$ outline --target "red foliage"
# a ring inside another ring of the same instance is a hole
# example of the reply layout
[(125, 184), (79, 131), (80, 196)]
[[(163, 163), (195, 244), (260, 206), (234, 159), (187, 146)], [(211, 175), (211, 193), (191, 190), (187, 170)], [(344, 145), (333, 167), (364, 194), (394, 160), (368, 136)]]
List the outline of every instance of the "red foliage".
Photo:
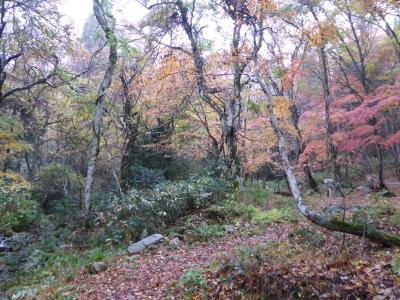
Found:
[[(332, 137), (335, 145), (339, 151), (357, 156), (360, 152), (365, 151), (368, 147), (376, 145), (385, 145), (386, 149), (400, 143), (400, 77), (393, 85), (385, 85), (378, 88), (361, 102), (353, 95), (349, 94), (335, 100), (331, 113), (331, 122), (335, 130)], [(314, 97), (310, 102), (311, 109), (306, 111), (300, 118), (300, 122), (305, 128), (302, 137), (302, 141), (306, 146), (304, 152), (300, 158), (302, 162), (313, 159), (318, 161), (327, 159), (325, 141), (326, 133), (324, 115), (324, 110), (320, 98)]]
[[(387, 148), (400, 143), (400, 135), (398, 130), (400, 130), (400, 83), (398, 79), (395, 84), (382, 86), (377, 89), (360, 104), (356, 107), (346, 113), (347, 123), (342, 126), (341, 130), (345, 130), (349, 133), (349, 138), (341, 143), (339, 147), (340, 151), (353, 152), (363, 148), (361, 147), (376, 144), (384, 144)], [(350, 96), (345, 96), (343, 101), (338, 101), (337, 104), (342, 105), (349, 103)]]
[(385, 147), (389, 148), (390, 147), (396, 144), (400, 144), (400, 130), (394, 134), (392, 135), (388, 138), (386, 140), (384, 143)]

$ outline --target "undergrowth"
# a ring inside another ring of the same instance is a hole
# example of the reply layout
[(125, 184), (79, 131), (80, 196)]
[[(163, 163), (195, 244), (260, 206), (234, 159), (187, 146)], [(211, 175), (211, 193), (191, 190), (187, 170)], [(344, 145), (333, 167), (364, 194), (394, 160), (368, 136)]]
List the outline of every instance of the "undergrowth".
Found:
[(360, 259), (356, 260), (350, 256), (344, 255), (334, 256), (321, 250), (317, 244), (310, 248), (304, 248), (304, 244), (295, 242), (272, 242), (250, 246), (240, 247), (234, 255), (227, 256), (221, 261), (217, 271), (205, 273), (204, 278), (208, 279), (208, 297), (214, 299), (310, 299), (333, 298), (338, 299), (380, 297), (384, 298), (396, 294), (396, 283), (399, 279), (394, 273), (399, 265), (398, 256), (393, 256), (392, 261), (389, 254), (378, 252), (367, 260)]

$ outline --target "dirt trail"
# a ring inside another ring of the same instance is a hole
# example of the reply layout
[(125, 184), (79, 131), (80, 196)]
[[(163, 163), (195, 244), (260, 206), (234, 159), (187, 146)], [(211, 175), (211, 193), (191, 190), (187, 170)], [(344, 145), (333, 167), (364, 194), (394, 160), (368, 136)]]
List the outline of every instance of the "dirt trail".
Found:
[(236, 247), (243, 245), (249, 245), (262, 242), (284, 240), (287, 238), (291, 226), (288, 224), (275, 224), (266, 229), (265, 233), (261, 235), (246, 237), (229, 236), (216, 240), (212, 242), (194, 245), (184, 245), (178, 249), (170, 249), (164, 245), (160, 245), (156, 249), (144, 252), (139, 255), (128, 257), (124, 257), (117, 260), (104, 272), (97, 275), (80, 274), (74, 282), (79, 288), (78, 299), (127, 299), (131, 300), (142, 299), (168, 299), (168, 290), (185, 271), (191, 268), (202, 267), (207, 266), (220, 257), (233, 252)]

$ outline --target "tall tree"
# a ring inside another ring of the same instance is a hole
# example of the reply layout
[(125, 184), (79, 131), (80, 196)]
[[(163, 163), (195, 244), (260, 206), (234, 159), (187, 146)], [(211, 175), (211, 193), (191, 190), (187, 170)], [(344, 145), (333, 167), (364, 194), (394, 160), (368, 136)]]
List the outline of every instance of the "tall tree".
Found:
[(243, 38), (242, 34), (243, 16), (242, 12), (246, 10), (246, 1), (218, 1), (216, 5), (221, 5), (224, 10), (230, 17), (233, 23), (230, 52), (229, 58), (226, 63), (231, 67), (221, 76), (225, 76), (228, 72), (228, 82), (215, 87), (210, 84), (209, 75), (207, 71), (207, 61), (204, 55), (204, 47), (203, 42), (202, 29), (196, 22), (196, 17), (197, 1), (192, 1), (189, 3), (179, 0), (170, 2), (158, 2), (147, 8), (163, 7), (168, 6), (173, 9), (168, 17), (170, 21), (167, 30), (172, 30), (171, 24), (175, 24), (182, 28), (189, 41), (190, 51), (187, 50), (180, 46), (170, 45), (168, 47), (174, 50), (180, 50), (191, 56), (194, 66), (199, 97), (216, 112), (220, 119), (220, 125), (226, 151), (225, 154), (225, 163), (229, 171), (229, 175), (235, 182), (240, 173), (240, 161), (237, 148), (238, 139), (238, 135), (241, 123), (240, 118), (242, 107), (242, 98), (241, 93), (246, 82), (242, 80), (244, 71), (249, 63), (250, 59), (243, 56)]
[(117, 40), (114, 31), (115, 24), (111, 12), (107, 11), (99, 0), (93, 0), (93, 10), (97, 21), (104, 32), (109, 46), (109, 50), (108, 65), (101, 83), (98, 90), (98, 95), (96, 101), (96, 112), (93, 121), (92, 138), (89, 161), (88, 164), (83, 196), (83, 211), (86, 216), (89, 212), (91, 200), (91, 194), (96, 162), (100, 149), (100, 142), (103, 131), (103, 117), (104, 105), (106, 98), (106, 93), (111, 84), (114, 70), (116, 66), (118, 54), (117, 53)]

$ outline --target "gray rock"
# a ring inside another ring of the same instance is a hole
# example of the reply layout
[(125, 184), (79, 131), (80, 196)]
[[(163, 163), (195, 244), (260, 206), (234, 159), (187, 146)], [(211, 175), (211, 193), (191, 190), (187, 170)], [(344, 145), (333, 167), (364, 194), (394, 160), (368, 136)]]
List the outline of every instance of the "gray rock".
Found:
[(86, 270), (89, 274), (95, 274), (100, 273), (104, 271), (108, 268), (107, 264), (103, 262), (94, 262), (85, 266)]
[(334, 182), (334, 180), (329, 178), (327, 179), (323, 179), (324, 184), (328, 184), (327, 185), (335, 183)]
[(154, 234), (152, 235), (147, 237), (137, 242), (130, 245), (127, 250), (129, 254), (135, 254), (139, 253), (145, 249), (147, 247), (154, 244), (161, 242), (165, 239), (161, 234)]
[(4, 252), (9, 251), (8, 241), (6, 237), (5, 237), (0, 234), (0, 252)]
[(62, 244), (57, 247), (62, 250), (66, 249), (70, 247), (68, 244)]
[(234, 233), (235, 229), (233, 226), (228, 225), (224, 225), (224, 228), (226, 232), (230, 234)]
[(179, 248), (180, 244), (180, 241), (178, 237), (177, 237), (173, 238), (173, 239), (169, 241), (169, 246), (173, 248)]
[(34, 289), (18, 290), (12, 295), (11, 299), (13, 300), (32, 299), (37, 299), (39, 291), (37, 288), (32, 288)]
[(106, 263), (102, 262), (94, 262), (93, 265), (94, 268), (97, 274), (98, 273), (105, 271), (108, 267)]
[(143, 251), (145, 247), (144, 244), (140, 243), (133, 243), (135, 244), (131, 244), (128, 248), (128, 253), (131, 254), (135, 254), (139, 253)]

